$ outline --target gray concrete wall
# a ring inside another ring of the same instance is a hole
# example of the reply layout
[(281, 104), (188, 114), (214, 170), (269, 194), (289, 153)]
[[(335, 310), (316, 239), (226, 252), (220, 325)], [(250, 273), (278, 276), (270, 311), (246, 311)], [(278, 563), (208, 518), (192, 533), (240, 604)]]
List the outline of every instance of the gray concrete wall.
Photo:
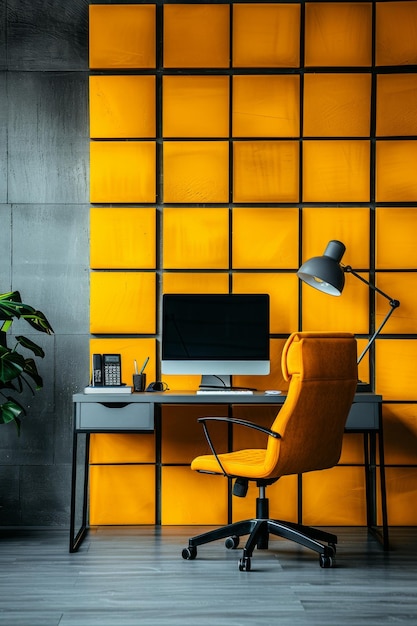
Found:
[(81, 0), (0, 0), (0, 292), (19, 290), (24, 301), (45, 312), (56, 333), (51, 337), (31, 333), (30, 327), (19, 322), (13, 332), (29, 336), (44, 348), (47, 357), (38, 363), (45, 387), (32, 398), (30, 394), (23, 396), (29, 410), (18, 439), (14, 425), (0, 425), (0, 526), (69, 526), (70, 475), (72, 444), (72, 395), (88, 382), (89, 293), (88, 86), (88, 1)]

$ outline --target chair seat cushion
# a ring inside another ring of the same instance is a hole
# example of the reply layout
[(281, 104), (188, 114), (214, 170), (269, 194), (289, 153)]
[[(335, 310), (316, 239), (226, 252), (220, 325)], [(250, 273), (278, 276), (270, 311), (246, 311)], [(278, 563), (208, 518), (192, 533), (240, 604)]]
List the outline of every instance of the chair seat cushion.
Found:
[[(235, 452), (222, 454), (217, 455), (224, 469), (228, 475), (249, 478), (267, 478), (268, 474), (265, 470), (265, 462), (266, 450), (260, 449), (246, 449)], [(192, 462), (191, 469), (197, 471), (223, 474), (222, 470), (214, 455), (203, 455), (195, 458)]]

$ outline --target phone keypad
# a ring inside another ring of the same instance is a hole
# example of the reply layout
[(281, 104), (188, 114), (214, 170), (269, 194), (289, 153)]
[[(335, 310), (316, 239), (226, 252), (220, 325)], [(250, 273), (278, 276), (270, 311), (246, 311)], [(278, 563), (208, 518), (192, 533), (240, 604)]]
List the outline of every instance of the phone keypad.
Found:
[(121, 385), (121, 374), (120, 367), (117, 365), (105, 364), (105, 384), (112, 386)]

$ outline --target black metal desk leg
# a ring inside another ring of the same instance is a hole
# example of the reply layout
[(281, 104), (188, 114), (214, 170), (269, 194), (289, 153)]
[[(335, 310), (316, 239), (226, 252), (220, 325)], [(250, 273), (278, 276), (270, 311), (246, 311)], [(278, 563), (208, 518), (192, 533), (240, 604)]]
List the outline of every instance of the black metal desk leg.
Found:
[(367, 525), (368, 529), (381, 543), (385, 551), (389, 549), (389, 538), (385, 473), (384, 448), (383, 440), (382, 422), (378, 432), (379, 444), (380, 497), (381, 499), (382, 523), (382, 532), (378, 526), (377, 495), (377, 479), (376, 470), (377, 466), (376, 451), (377, 448), (376, 443), (377, 432), (373, 431), (364, 435), (365, 449), (366, 498), (367, 516)]
[(379, 452), (380, 474), (381, 505), (382, 513), (382, 537), (384, 550), (389, 550), (389, 538), (388, 519), (387, 502), (386, 487), (385, 466), (384, 443), (382, 417), (380, 414), (380, 425), (378, 438), (379, 440)]
[(83, 466), (83, 470), (84, 474), (83, 479), (82, 508), (81, 525), (77, 533), (75, 528), (77, 503), (77, 488), (78, 482), (77, 478), (78, 472), (78, 465), (77, 461), (78, 455), (78, 438), (79, 434), (75, 430), (73, 438), (72, 472), (71, 493), (70, 518), (70, 535), (69, 552), (72, 553), (76, 552), (80, 546), (87, 532), (88, 491), (89, 463), (89, 450), (90, 434), (85, 434), (85, 454)]

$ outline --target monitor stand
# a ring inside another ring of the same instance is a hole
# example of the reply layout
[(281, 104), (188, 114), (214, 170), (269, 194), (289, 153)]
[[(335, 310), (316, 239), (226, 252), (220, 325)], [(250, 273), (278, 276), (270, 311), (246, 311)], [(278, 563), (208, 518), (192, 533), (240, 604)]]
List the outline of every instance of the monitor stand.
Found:
[(202, 375), (199, 390), (227, 390), (232, 389), (232, 381), (230, 375)]

